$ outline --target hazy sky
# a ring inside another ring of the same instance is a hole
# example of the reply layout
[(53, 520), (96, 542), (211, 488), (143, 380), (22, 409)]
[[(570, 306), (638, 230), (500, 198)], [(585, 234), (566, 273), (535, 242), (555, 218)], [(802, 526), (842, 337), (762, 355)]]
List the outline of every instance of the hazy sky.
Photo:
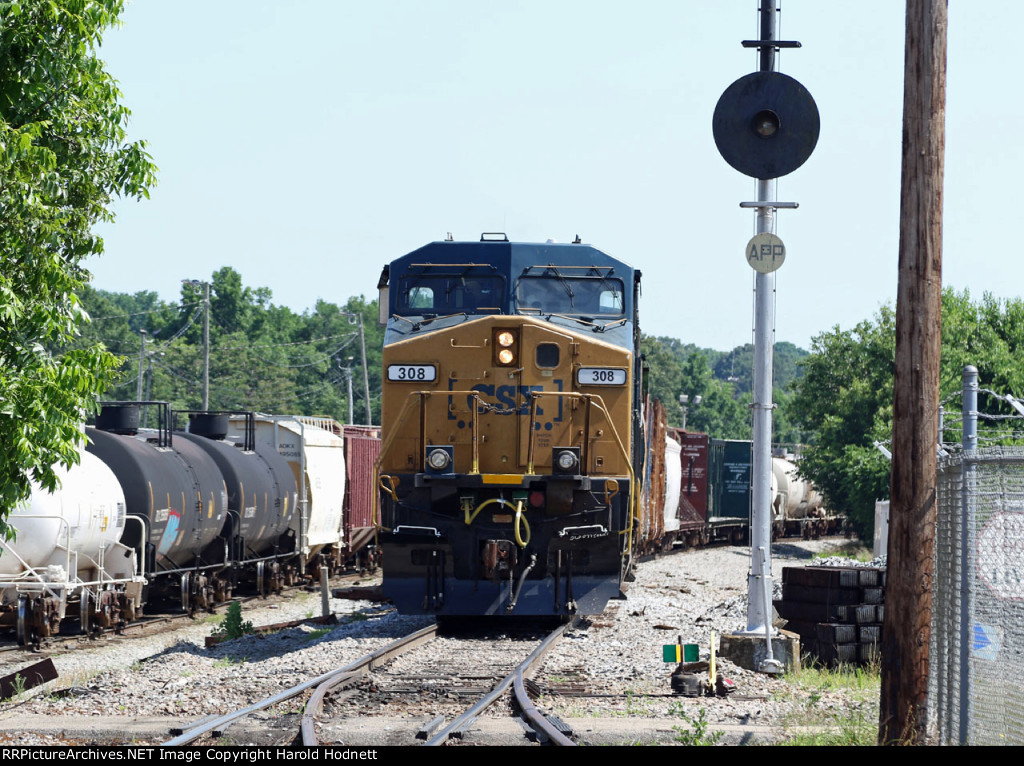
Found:
[[(247, 286), (271, 288), (274, 302), (302, 312), (321, 298), (339, 304), (353, 294), (374, 298), (381, 265), (451, 231), (456, 239), (477, 240), (482, 231), (503, 231), (516, 241), (572, 240), (575, 235), (643, 270), (642, 330), (722, 350), (751, 341), (753, 274), (742, 253), (754, 229), (754, 213), (737, 205), (756, 198), (755, 182), (726, 165), (715, 148), (710, 124), (717, 99), (731, 82), (757, 69), (756, 53), (739, 44), (758, 35), (757, 0), (568, 1), (549, 2), (281, 0), (133, 0), (119, 29), (108, 32), (101, 52), (133, 112), (131, 137), (146, 139), (161, 173), (151, 201), (119, 203), (117, 224), (103, 227), (107, 253), (88, 262), (98, 288), (116, 291), (156, 290), (166, 300), (177, 300), (181, 278), (205, 279), (225, 264), (240, 272)], [(905, 3), (900, 0), (863, 0), (859, 3), (783, 0), (781, 38), (800, 40), (803, 49), (782, 52), (779, 70), (801, 81), (817, 101), (822, 123), (818, 147), (804, 166), (779, 181), (778, 199), (800, 203), (797, 211), (779, 211), (776, 232), (788, 246), (777, 282), (777, 338), (808, 348), (811, 337), (836, 325), (846, 329), (896, 298)], [(1008, 68), (1024, 18), (1024, 4), (1016, 0), (951, 0), (949, 12), (943, 283), (1003, 297), (1019, 297), (1022, 269), (1010, 247), (1014, 215), (1009, 180), (1022, 168), (1024, 110)]]

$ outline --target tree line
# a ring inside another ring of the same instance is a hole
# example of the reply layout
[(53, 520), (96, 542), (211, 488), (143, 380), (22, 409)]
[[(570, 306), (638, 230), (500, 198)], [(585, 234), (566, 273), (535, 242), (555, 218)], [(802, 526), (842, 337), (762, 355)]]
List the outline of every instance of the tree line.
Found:
[[(848, 330), (832, 329), (813, 338), (811, 352), (802, 362), (804, 373), (793, 385), (793, 409), (807, 427), (815, 428), (813, 445), (804, 451), (800, 470), (821, 489), (830, 509), (847, 514), (861, 538), (871, 539), (875, 500), (889, 497), (890, 462), (876, 445), (887, 446), (892, 437), (895, 358), (895, 314), (892, 306), (884, 306), (871, 318)], [(986, 293), (975, 302), (968, 292), (945, 288), (942, 297), (940, 400), (947, 401), (954, 427), (944, 431), (943, 441), (957, 443), (962, 369), (969, 364), (977, 367), (982, 388), (1024, 397), (1024, 302), (1020, 298), (998, 299)], [(1024, 436), (1016, 421), (992, 420), (979, 422), (979, 441), (998, 438), (1002, 443), (1020, 443)], [(990, 414), (1011, 416), (1015, 411), (1005, 402)]]
[[(349, 403), (356, 424), (380, 423), (381, 353), (384, 332), (378, 324), (377, 302), (354, 296), (340, 305), (320, 299), (312, 309), (299, 313), (273, 303), (270, 289), (245, 287), (241, 275), (231, 267), (222, 267), (209, 278), (209, 410), (253, 410), (277, 414), (307, 414), (328, 416), (349, 423)], [(116, 293), (88, 287), (81, 292), (82, 305), (92, 318), (69, 349), (102, 345), (122, 358), (116, 381), (102, 394), (106, 400), (166, 400), (176, 410), (201, 409), (203, 402), (205, 284), (183, 281), (178, 302), (162, 301), (155, 292)], [(349, 375), (353, 396), (349, 400)]]
[[(752, 343), (738, 346), (727, 352), (697, 347), (672, 338), (644, 336), (640, 344), (648, 369), (649, 392), (665, 405), (670, 426), (708, 433), (716, 439), (750, 439), (752, 428), (750, 409), (752, 400), (754, 351)], [(773, 442), (780, 445), (800, 445), (812, 438), (814, 432), (804, 427), (792, 407), (792, 387), (802, 374), (801, 363), (808, 353), (788, 341), (775, 344), (773, 386), (773, 400), (776, 404), (773, 420)], [(685, 415), (680, 395), (688, 397)]]
[[(355, 423), (380, 423), (383, 330), (378, 323), (377, 301), (354, 296), (339, 304), (321, 300), (302, 314), (273, 303), (270, 289), (246, 287), (239, 272), (224, 266), (210, 277), (210, 409), (320, 415), (349, 423), (348, 375), (352, 375), (352, 410)], [(847, 515), (861, 538), (872, 537), (874, 501), (889, 496), (889, 461), (878, 447), (891, 439), (895, 335), (894, 309), (885, 305), (872, 317), (845, 331), (837, 327), (813, 337), (810, 353), (784, 341), (775, 347), (773, 441), (798, 447), (801, 473), (820, 489), (830, 510)], [(178, 302), (161, 301), (154, 292), (114, 293), (85, 286), (80, 292), (81, 305), (92, 318), (73, 342), (64, 345), (55, 355), (104, 348), (121, 358), (112, 383), (102, 394), (107, 399), (168, 401), (177, 410), (202, 408), (204, 285), (184, 282)], [(753, 348), (749, 343), (724, 352), (700, 347), (670, 337), (641, 337), (649, 394), (665, 403), (670, 425), (729, 439), (750, 439)], [(1024, 395), (1024, 301), (998, 300), (987, 294), (975, 303), (968, 293), (947, 289), (943, 297), (942, 393), (946, 398), (958, 392), (963, 365), (977, 365), (985, 387)], [(362, 369), (364, 343), (369, 387), (369, 419)], [(689, 396), (684, 415), (680, 394)]]
[[(378, 323), (378, 301), (353, 296), (340, 305), (322, 300), (302, 314), (273, 303), (270, 288), (246, 286), (239, 271), (225, 265), (209, 278), (209, 410), (254, 410), (272, 413), (322, 415), (349, 422), (348, 375), (352, 375), (352, 410), (355, 423), (368, 423), (362, 363), (365, 344), (371, 422), (379, 424), (383, 333)], [(81, 304), (91, 319), (75, 340), (54, 351), (60, 353), (101, 346), (121, 358), (114, 382), (102, 393), (105, 400), (166, 400), (177, 410), (201, 409), (203, 391), (205, 282), (183, 281), (177, 302), (162, 301), (155, 292), (118, 293), (87, 286), (80, 291)], [(723, 438), (749, 438), (753, 348), (750, 344), (725, 352), (698, 348), (675, 339), (642, 337), (650, 394), (666, 403), (671, 426), (684, 426), (679, 394), (690, 396), (685, 426)], [(799, 374), (799, 362), (807, 353), (788, 343), (779, 343), (776, 350), (776, 399), (789, 402), (788, 388)], [(804, 436), (789, 416), (777, 417), (777, 441), (800, 442)]]

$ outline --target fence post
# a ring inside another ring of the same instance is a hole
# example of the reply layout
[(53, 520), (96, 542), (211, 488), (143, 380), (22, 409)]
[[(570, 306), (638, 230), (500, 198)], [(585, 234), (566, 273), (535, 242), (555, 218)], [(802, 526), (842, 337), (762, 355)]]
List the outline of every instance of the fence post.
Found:
[(970, 656), (972, 637), (970, 613), (971, 579), (970, 553), (974, 516), (972, 489), (974, 478), (975, 454), (978, 447), (977, 429), (978, 413), (978, 369), (971, 365), (963, 367), (962, 380), (962, 455), (960, 541), (960, 658), (959, 745), (968, 745), (971, 691)]
[(971, 365), (966, 365), (963, 370), (962, 378), (963, 386), (962, 392), (963, 436), (963, 451), (977, 451), (978, 391), (978, 369)]

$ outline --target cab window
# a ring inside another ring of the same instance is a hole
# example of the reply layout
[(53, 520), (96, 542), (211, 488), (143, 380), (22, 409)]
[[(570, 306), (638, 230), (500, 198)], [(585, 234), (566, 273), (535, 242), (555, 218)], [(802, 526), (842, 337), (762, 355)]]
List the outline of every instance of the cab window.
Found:
[(594, 277), (570, 277), (545, 275), (536, 277), (524, 276), (518, 282), (516, 292), (517, 307), (521, 313), (550, 313), (586, 316), (621, 317), (624, 312), (624, 291), (621, 281), (617, 279)]
[(502, 309), (502, 281), (499, 277), (487, 276), (410, 275), (401, 278), (398, 305), (399, 314), (426, 314), (443, 315), (461, 313), (500, 313)]

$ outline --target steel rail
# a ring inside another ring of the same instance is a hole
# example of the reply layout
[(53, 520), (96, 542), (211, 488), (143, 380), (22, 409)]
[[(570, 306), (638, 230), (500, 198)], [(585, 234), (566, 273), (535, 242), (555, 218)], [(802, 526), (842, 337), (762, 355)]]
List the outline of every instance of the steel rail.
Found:
[(517, 670), (514, 683), (516, 701), (531, 728), (540, 733), (549, 740), (551, 744), (559, 746), (577, 746), (574, 742), (552, 724), (542, 712), (536, 708), (529, 696), (525, 687), (523, 673)]
[(436, 637), (437, 628), (436, 624), (410, 635), (383, 648), (340, 670), (317, 686), (307, 703), (299, 725), (303, 746), (315, 746), (320, 745), (315, 730), (315, 720), (320, 715), (325, 696), (334, 688), (354, 682), (368, 671)]
[(234, 711), (186, 730), (180, 735), (162, 743), (165, 747), (189, 744), (204, 734), (229, 724), (252, 713), (295, 696), (309, 688), (323, 684), (342, 676), (356, 675), (374, 667), (377, 662), (385, 661), (394, 655), (410, 649), (435, 637), (437, 628), (433, 625), (406, 636), (360, 658), (352, 663), (296, 685), (277, 694), (259, 701), (242, 709)]
[(514, 682), (516, 676), (527, 672), (557, 641), (561, 639), (565, 632), (578, 624), (578, 617), (560, 626), (545, 638), (537, 648), (507, 676), (501, 681), (486, 695), (470, 708), (436, 733), (432, 738), (425, 742), (425, 746), (438, 746), (444, 744), (451, 733), (464, 727), (481, 714), (484, 710), (497, 701)]

